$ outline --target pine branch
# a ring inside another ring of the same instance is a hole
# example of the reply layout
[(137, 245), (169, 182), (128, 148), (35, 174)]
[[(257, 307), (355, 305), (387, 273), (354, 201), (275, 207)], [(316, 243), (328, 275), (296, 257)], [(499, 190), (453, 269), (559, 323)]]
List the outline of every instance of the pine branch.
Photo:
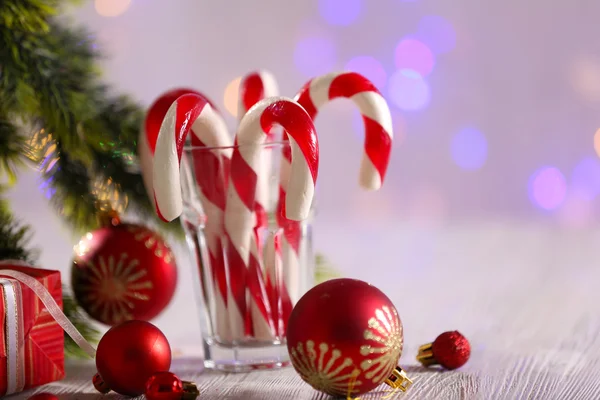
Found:
[(32, 233), (30, 227), (15, 219), (10, 212), (8, 204), (3, 198), (0, 202), (0, 260), (5, 259), (20, 260), (31, 264), (35, 263), (38, 255), (38, 250), (29, 250), (29, 244)]
[(26, 148), (26, 140), (24, 136), (19, 133), (17, 127), (8, 120), (7, 116), (2, 114), (0, 109), (0, 176), (7, 175), (10, 184), (12, 184), (16, 181), (17, 167), (22, 166), (24, 160), (23, 153), (23, 149)]
[(316, 262), (315, 281), (317, 284), (332, 279), (338, 278), (342, 275), (328, 262), (324, 255), (318, 253), (316, 256)]
[[(136, 143), (143, 115), (139, 106), (124, 97), (111, 96), (108, 88), (100, 83), (96, 63), (100, 56), (95, 50), (89, 32), (59, 24), (52, 18), (60, 1), (24, 0), (0, 0), (0, 7), (0, 34), (0, 102), (6, 113), (26, 121), (33, 121), (49, 137), (40, 137), (47, 142), (43, 152), (45, 157), (42, 186), (57, 209), (74, 230), (81, 232), (97, 227), (94, 187), (94, 182), (110, 179), (141, 215), (159, 221), (154, 212), (154, 208), (145, 192), (141, 175), (132, 170), (130, 163), (136, 151)], [(160, 223), (160, 228), (183, 234), (178, 223), (167, 224)], [(4, 163), (3, 149), (0, 148), (0, 165)], [(16, 21), (21, 14), (22, 20)]]

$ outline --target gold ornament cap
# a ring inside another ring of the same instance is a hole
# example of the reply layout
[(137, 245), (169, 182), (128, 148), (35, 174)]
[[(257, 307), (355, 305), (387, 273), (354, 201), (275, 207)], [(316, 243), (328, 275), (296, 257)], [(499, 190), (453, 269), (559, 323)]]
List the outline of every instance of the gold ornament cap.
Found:
[(199, 389), (198, 389), (196, 384), (192, 382), (186, 381), (182, 381), (183, 385), (184, 392), (181, 399), (184, 400), (195, 400), (200, 394)]
[(96, 216), (98, 223), (101, 227), (114, 226), (118, 226), (121, 222), (120, 217), (118, 212), (112, 208), (104, 201), (98, 200), (96, 203), (97, 214)]
[(402, 392), (406, 392), (413, 382), (407, 375), (401, 367), (397, 366), (392, 372), (392, 374), (384, 381), (386, 384), (394, 389), (398, 389), (402, 391)]
[(418, 353), (416, 358), (424, 367), (428, 367), (434, 365), (438, 363), (433, 354), (433, 343), (427, 343), (419, 347)]

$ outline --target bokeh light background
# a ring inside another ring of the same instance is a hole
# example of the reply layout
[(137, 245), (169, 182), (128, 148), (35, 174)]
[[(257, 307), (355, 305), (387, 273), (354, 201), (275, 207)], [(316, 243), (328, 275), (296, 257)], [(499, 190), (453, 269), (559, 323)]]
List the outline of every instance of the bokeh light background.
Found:
[[(74, 11), (75, 20), (89, 26), (107, 57), (104, 61), (105, 80), (147, 106), (159, 93), (176, 86), (192, 86), (209, 95), (226, 112), (229, 124), (234, 129), (239, 76), (258, 68), (269, 69), (278, 78), (281, 94), (292, 97), (310, 77), (334, 70), (351, 69), (371, 78), (389, 102), (394, 119), (395, 135), (392, 158), (384, 188), (378, 193), (363, 193), (358, 187), (358, 170), (362, 147), (362, 122), (350, 102), (342, 100), (331, 103), (317, 118), (322, 157), (317, 196), (316, 249), (324, 252), (345, 274), (377, 282), (383, 289), (394, 290), (385, 276), (390, 270), (417, 271), (427, 265), (436, 242), (448, 232), (468, 226), (476, 237), (492, 241), (499, 229), (538, 229), (562, 232), (597, 229), (600, 225), (600, 52), (598, 20), (600, 4), (583, 0), (478, 1), (458, 0), (311, 0), (299, 1), (95, 0)], [(42, 245), (42, 265), (68, 271), (73, 238), (50, 209), (43, 196), (30, 195), (37, 182), (32, 172), (13, 193), (16, 211), (37, 228), (35, 240)], [(182, 306), (191, 294), (191, 288), (181, 286), (172, 310)], [(180, 262), (184, 269), (189, 263), (184, 253)]]

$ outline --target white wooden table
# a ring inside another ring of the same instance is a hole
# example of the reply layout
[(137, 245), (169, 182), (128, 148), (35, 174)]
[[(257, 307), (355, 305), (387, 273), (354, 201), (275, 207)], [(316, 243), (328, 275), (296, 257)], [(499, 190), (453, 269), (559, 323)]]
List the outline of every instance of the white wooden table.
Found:
[[(370, 264), (364, 270), (395, 303), (403, 320), (406, 345), (400, 362), (415, 382), (406, 394), (397, 394), (397, 399), (481, 399), (600, 400), (600, 266), (596, 254), (600, 240), (600, 231), (562, 231), (551, 228), (523, 227), (515, 231), (499, 224), (477, 228), (477, 234), (469, 227), (454, 227), (450, 233), (439, 230), (422, 237), (423, 232), (411, 229), (395, 234), (383, 232), (383, 242), (373, 240), (370, 254), (349, 256)], [(300, 380), (291, 368), (232, 375), (203, 372), (201, 358), (176, 359), (172, 369), (184, 379), (198, 382), (203, 400), (240, 399), (247, 400), (326, 399)], [(414, 358), (419, 345), (434, 339), (442, 330), (460, 330), (472, 343), (472, 355), (468, 364), (458, 371), (444, 372), (420, 368)], [(45, 391), (60, 394), (59, 398), (90, 400), (102, 397), (95, 394), (91, 384), (94, 366), (70, 365), (67, 379), (19, 396), (25, 398), (36, 392)], [(390, 248), (395, 243), (399, 255), (397, 265), (381, 264), (377, 260), (380, 249)], [(419, 264), (406, 261), (409, 253), (419, 248), (427, 258)], [(366, 395), (363, 399), (380, 399), (389, 394), (383, 390)]]

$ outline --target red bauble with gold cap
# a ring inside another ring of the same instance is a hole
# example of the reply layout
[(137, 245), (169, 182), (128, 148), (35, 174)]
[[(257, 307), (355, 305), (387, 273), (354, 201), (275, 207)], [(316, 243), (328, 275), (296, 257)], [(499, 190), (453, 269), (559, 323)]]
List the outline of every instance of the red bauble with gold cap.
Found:
[(171, 364), (171, 350), (170, 345), (166, 337), (157, 327), (146, 321), (127, 321), (108, 330), (101, 339), (97, 347), (96, 360), (97, 371), (103, 382), (103, 386), (123, 395), (130, 396), (138, 396), (144, 393), (148, 379), (154, 374), (161, 371), (169, 371)]
[[(397, 310), (387, 296), (377, 288), (365, 282), (352, 279), (333, 279), (325, 282), (311, 289), (298, 301), (289, 319), (287, 334), (287, 344), (293, 366), (303, 379), (316, 389), (332, 396), (345, 396), (356, 397), (372, 390), (389, 379), (396, 369), (403, 345), (403, 329)], [(400, 378), (409, 384), (408, 378)]]
[(159, 314), (169, 303), (174, 293), (177, 279), (177, 271), (175, 261), (170, 248), (158, 234), (144, 226), (120, 222), (117, 218), (112, 218), (106, 225), (85, 235), (75, 247), (75, 255), (72, 271), (72, 288), (78, 304), (94, 319), (105, 324), (112, 326), (128, 320), (150, 320)]

